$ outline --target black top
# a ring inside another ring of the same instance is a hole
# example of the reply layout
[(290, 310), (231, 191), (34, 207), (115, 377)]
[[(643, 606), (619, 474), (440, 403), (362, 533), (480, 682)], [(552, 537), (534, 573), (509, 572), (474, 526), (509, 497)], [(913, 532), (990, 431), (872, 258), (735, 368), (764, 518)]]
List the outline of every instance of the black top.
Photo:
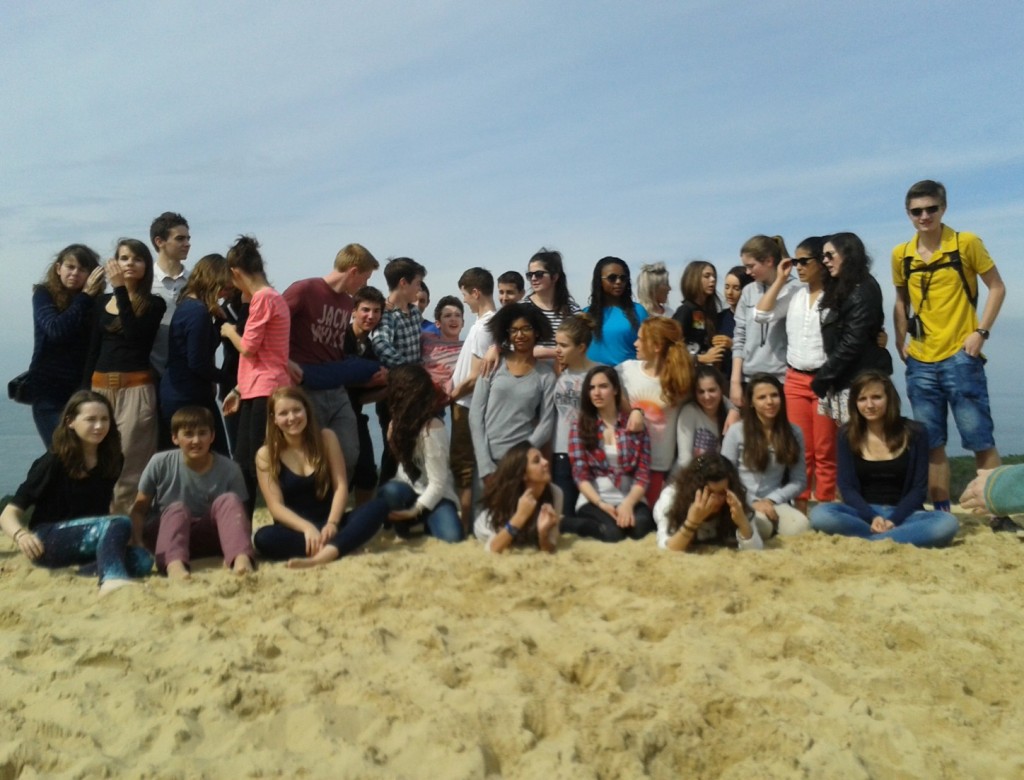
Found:
[(106, 294), (100, 298), (90, 346), (90, 354), (86, 363), (85, 382), (87, 387), (91, 382), (92, 372), (131, 372), (148, 370), (150, 366), (150, 354), (163, 316), (166, 310), (166, 302), (158, 296), (150, 294), (148, 307), (139, 318), (135, 315), (127, 288), (123, 286), (115, 288), (113, 294), (117, 301), (121, 326), (115, 333), (107, 330), (116, 317), (105, 309), (112, 295)]
[(306, 520), (318, 526), (326, 525), (333, 499), (333, 493), (330, 489), (322, 500), (316, 496), (315, 475), (303, 476), (295, 474), (282, 463), (279, 476), (279, 484), (282, 492), (283, 504)]
[(867, 460), (858, 454), (853, 455), (856, 475), (862, 486), (861, 495), (869, 504), (896, 506), (903, 496), (905, 480), (910, 461), (909, 448), (905, 448), (901, 454), (891, 460), (877, 461)]
[(31, 528), (46, 523), (54, 523), (79, 518), (109, 515), (112, 496), (116, 479), (99, 477), (95, 473), (95, 469), (82, 479), (75, 479), (71, 477), (58, 457), (51, 452), (47, 452), (33, 463), (25, 480), (18, 489), (11, 503), (23, 510), (36, 507), (29, 524)]
[(840, 302), (838, 310), (829, 309), (822, 314), (821, 327), (823, 345), (827, 360), (817, 371), (811, 385), (813, 391), (822, 398), (828, 390), (839, 391), (847, 388), (858, 374), (866, 370), (878, 370), (888, 375), (892, 373), (892, 360), (888, 351), (877, 344), (878, 335), (884, 326), (883, 298), (879, 285), (873, 276), (869, 276), (856, 287), (845, 300)]
[[(354, 328), (350, 326), (346, 330), (343, 341), (343, 351), (346, 356), (356, 356), (374, 361), (378, 360), (371, 340), (368, 333), (361, 339), (355, 335)], [(350, 401), (355, 411), (360, 412), (364, 404), (363, 397), (368, 394), (375, 392), (380, 388), (366, 388), (354, 386), (346, 386)]]
[(709, 322), (706, 313), (690, 301), (685, 301), (677, 308), (672, 318), (681, 324), (683, 333), (683, 340), (689, 349), (691, 344), (698, 347), (697, 354), (704, 354), (711, 346), (711, 335), (715, 322)]

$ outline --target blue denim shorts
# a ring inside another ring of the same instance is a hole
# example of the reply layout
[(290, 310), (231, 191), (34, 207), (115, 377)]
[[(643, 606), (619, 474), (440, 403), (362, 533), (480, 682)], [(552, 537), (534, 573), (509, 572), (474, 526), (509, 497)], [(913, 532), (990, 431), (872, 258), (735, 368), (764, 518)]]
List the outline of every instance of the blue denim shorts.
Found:
[(995, 447), (993, 426), (983, 358), (970, 356), (962, 349), (943, 361), (929, 363), (907, 358), (906, 386), (915, 419), (926, 427), (931, 450), (946, 445), (947, 439), (947, 408), (952, 410), (955, 423), (960, 434), (963, 448), (975, 453)]

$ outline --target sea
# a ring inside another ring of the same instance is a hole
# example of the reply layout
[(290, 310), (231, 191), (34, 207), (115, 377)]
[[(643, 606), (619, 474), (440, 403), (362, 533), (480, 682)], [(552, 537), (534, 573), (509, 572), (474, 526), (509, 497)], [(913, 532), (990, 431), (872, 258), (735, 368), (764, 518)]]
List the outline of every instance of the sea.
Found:
[[(1024, 410), (1021, 403), (1021, 388), (1024, 383), (1024, 337), (1024, 319), (1009, 318), (1004, 310), (985, 352), (988, 362), (986, 367), (997, 445), (1002, 454), (1024, 454)], [(44, 452), (43, 444), (35, 429), (29, 407), (11, 402), (3, 392), (0, 401), (0, 495), (12, 494), (24, 478), (31, 463)], [(14, 357), (0, 345), (0, 370), (7, 369), (0, 377), (4, 383), (28, 366), (30, 348), (20, 348)], [(902, 364), (895, 358), (894, 381), (903, 399), (904, 414), (909, 415), (909, 405), (906, 400)], [(951, 456), (970, 454), (961, 447), (955, 426), (950, 418), (948, 451)], [(371, 411), (371, 431), (375, 438), (374, 446), (379, 459), (380, 439), (375, 417)]]

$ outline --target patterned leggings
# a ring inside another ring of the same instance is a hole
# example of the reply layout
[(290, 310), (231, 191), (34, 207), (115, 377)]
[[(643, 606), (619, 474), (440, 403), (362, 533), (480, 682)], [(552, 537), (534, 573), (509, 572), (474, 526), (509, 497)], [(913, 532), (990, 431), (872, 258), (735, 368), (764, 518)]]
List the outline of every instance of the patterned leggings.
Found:
[(143, 576), (152, 568), (153, 558), (145, 549), (128, 546), (131, 535), (131, 520), (125, 516), (103, 516), (77, 519), (56, 523), (43, 523), (31, 529), (44, 545), (44, 554), (34, 563), (49, 568), (55, 568), (78, 564), (96, 563), (100, 582)]

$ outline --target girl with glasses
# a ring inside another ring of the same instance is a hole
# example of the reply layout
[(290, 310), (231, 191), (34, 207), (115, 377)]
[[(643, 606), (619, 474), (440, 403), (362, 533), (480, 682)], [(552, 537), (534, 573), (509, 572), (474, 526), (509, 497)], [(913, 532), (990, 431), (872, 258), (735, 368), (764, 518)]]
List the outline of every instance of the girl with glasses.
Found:
[(828, 271), (821, 305), (825, 312), (821, 324), (823, 344), (827, 358), (815, 375), (810, 387), (822, 401), (822, 409), (840, 424), (848, 420), (850, 384), (859, 373), (866, 370), (876, 370), (890, 376), (892, 372), (892, 360), (887, 350), (879, 342), (879, 334), (884, 330), (884, 314), (880, 287), (869, 271), (871, 261), (860, 238), (853, 233), (843, 232), (827, 237), (823, 251), (824, 264)]
[(546, 361), (538, 361), (534, 351), (538, 342), (552, 339), (551, 326), (541, 310), (529, 304), (518, 303), (506, 306), (497, 311), (487, 324), (488, 329), (501, 351), (498, 366), (492, 374), (478, 377), (470, 408), (469, 419), (479, 476), (488, 484), (498, 462), (513, 445), (527, 440), (533, 447), (542, 448), (548, 444), (554, 428), (554, 371)]
[[(538, 308), (549, 321), (553, 333), (565, 319), (580, 311), (580, 307), (575, 302), (569, 292), (563, 268), (562, 256), (558, 251), (541, 248), (529, 261), (526, 280), (531, 286), (531, 293), (525, 298), (525, 302)], [(554, 359), (555, 342), (553, 338), (539, 341), (534, 353), (539, 359)]]
[(608, 256), (600, 260), (595, 267), (592, 282), (590, 304), (586, 310), (595, 321), (594, 338), (588, 351), (588, 357), (595, 362), (606, 365), (617, 365), (625, 360), (636, 358), (635, 343), (640, 325), (649, 315), (641, 305), (633, 300), (629, 271), (625, 262), (619, 258)]
[[(825, 238), (809, 237), (797, 246), (794, 258), (781, 261), (776, 279), (758, 303), (758, 309), (773, 319), (784, 318), (786, 333), (786, 358), (785, 397), (789, 421), (801, 429), (806, 447), (805, 462), (807, 485), (795, 501), (796, 507), (806, 514), (812, 483), (817, 501), (833, 501), (835, 496), (836, 462), (836, 425), (830, 416), (819, 411), (819, 398), (812, 389), (812, 382), (827, 359), (821, 323), (825, 315), (823, 294), (828, 273), (823, 261)], [(794, 266), (801, 284), (785, 302), (777, 302), (778, 294)]]

